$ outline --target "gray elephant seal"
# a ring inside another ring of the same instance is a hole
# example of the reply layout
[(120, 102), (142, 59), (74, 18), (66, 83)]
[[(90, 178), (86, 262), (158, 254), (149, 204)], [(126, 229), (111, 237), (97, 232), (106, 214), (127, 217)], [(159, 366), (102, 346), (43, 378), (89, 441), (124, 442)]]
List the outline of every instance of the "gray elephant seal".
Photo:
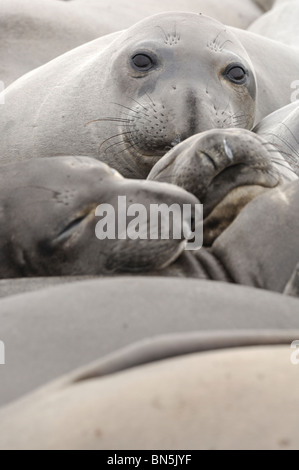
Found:
[(299, 102), (297, 101), (273, 113), (259, 123), (253, 130), (253, 131), (265, 140), (281, 155), (280, 164), (280, 170), (291, 168), (296, 175), (299, 176), (299, 141), (298, 137), (299, 133)]
[(105, 40), (96, 41), (63, 56), (21, 79), (5, 92), (5, 105), (1, 120), (0, 128), (6, 127), (5, 138), (1, 145), (1, 161), (39, 157), (76, 154), (96, 157), (121, 172), (123, 176), (145, 178), (154, 164), (172, 147), (194, 134), (213, 128), (236, 127), (252, 128), (255, 121), (256, 95), (256, 82), (252, 64), (245, 49), (235, 35), (219, 22), (208, 17), (185, 13), (168, 13), (149, 18), (120, 34), (118, 38), (106, 47), (101, 46)]
[(277, 186), (282, 183), (296, 178), (290, 168), (289, 175), (284, 175), (280, 167), (274, 162), (285, 161), (273, 146), (272, 152), (266, 141), (249, 131), (228, 129), (230, 130), (214, 130), (193, 136), (174, 148), (157, 163), (148, 176), (149, 180), (172, 183), (185, 189), (196, 196), (204, 206), (204, 244), (208, 246), (212, 245), (216, 238), (230, 225), (246, 204), (266, 190)]
[[(158, 240), (133, 240), (127, 237), (122, 240), (117, 238), (100, 240), (96, 238), (95, 228), (100, 219), (95, 216), (97, 206), (103, 203), (112, 205), (118, 211), (118, 196), (127, 196), (126, 204), (141, 203), (148, 209), (150, 204), (166, 203), (189, 204), (193, 206), (198, 202), (195, 197), (174, 186), (156, 183), (125, 180), (118, 173), (102, 163), (87, 157), (66, 157), (60, 158), (41, 159), (1, 166), (0, 183), (0, 218), (2, 227), (0, 241), (0, 277), (5, 278), (41, 276), (85, 275), (112, 274), (117, 272), (144, 271), (165, 267), (181, 254), (186, 244), (183, 233), (181, 239), (163, 240), (158, 228)], [(144, 231), (149, 221), (145, 220)], [(131, 219), (127, 218), (125, 223), (129, 224)], [(146, 216), (150, 217), (149, 209)]]
[[(299, 381), (297, 368), (290, 364), (290, 345), (277, 342), (277, 346), (260, 346), (199, 353), (176, 357), (102, 377), (96, 377), (77, 382), (75, 377), (67, 377), (50, 385), (1, 411), (0, 450), (129, 450), (133, 449), (144, 450), (154, 449), (243, 450), (298, 450), (299, 438), (296, 410), (299, 405), (298, 391)], [(168, 339), (175, 345), (176, 337)], [(119, 400), (120, 389), (123, 395)]]
[[(9, 362), (6, 367), (0, 367), (0, 407), (75, 369), (114, 353), (119, 349), (147, 339), (154, 344), (156, 336), (187, 334), (191, 332), (204, 334), (200, 346), (207, 348), (207, 336), (212, 336), (221, 331), (224, 337), (236, 338), (242, 332), (251, 340), (254, 331), (255, 344), (267, 344), (275, 337), (270, 333), (274, 331), (283, 336), (290, 330), (298, 330), (298, 310), (299, 300), (269, 292), (230, 284), (189, 279), (146, 278), (138, 276), (126, 278), (105, 278), (47, 288), (47, 279), (43, 280), (45, 288), (37, 292), (15, 296), (0, 301), (1, 340), (5, 343)], [(212, 339), (209, 346), (216, 348), (220, 343)], [(161, 348), (157, 347), (156, 359), (161, 358)], [(136, 361), (141, 360), (141, 354), (133, 354)], [(238, 342), (239, 346), (244, 346), (245, 342)]]
[(292, 277), (299, 260), (299, 217), (297, 217), (299, 204), (299, 180), (269, 191), (253, 200), (244, 208), (236, 219), (214, 243), (210, 250), (203, 249), (192, 255), (187, 264), (187, 260), (179, 260), (183, 272), (193, 272), (191, 276), (237, 283), (250, 286), (283, 293)]
[(266, 190), (296, 180), (299, 174), (299, 142), (297, 137), (299, 130), (299, 104), (295, 102), (270, 115), (259, 123), (252, 132), (242, 129), (235, 129), (215, 130), (196, 135), (183, 142), (167, 153), (154, 167), (148, 177), (149, 180), (166, 182), (178, 185), (195, 195), (204, 205), (205, 227), (205, 245), (211, 245), (220, 234), (230, 225), (246, 204)]
[[(99, 158), (128, 177), (145, 178), (155, 163), (171, 148), (192, 135), (215, 128), (252, 128), (256, 120), (256, 83), (255, 70), (246, 48), (234, 33), (220, 23), (208, 17), (189, 13), (166, 13), (149, 18), (120, 34), (115, 40), (102, 38), (79, 48), (65, 55), (24, 77), (7, 89), (4, 96), (6, 104), (1, 114), (0, 131), (5, 136), (1, 143), (1, 161), (76, 154)], [(257, 76), (260, 90), (267, 80), (266, 72)], [(270, 108), (264, 102), (262, 108)]]

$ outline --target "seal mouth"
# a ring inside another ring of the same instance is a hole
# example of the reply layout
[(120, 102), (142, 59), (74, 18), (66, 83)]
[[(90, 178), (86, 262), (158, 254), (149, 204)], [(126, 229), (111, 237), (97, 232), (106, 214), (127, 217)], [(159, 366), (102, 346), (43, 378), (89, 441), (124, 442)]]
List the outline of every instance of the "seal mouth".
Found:
[(260, 185), (256, 185), (247, 185), (239, 186), (228, 192), (224, 198), (204, 217), (204, 223), (203, 227), (204, 231), (204, 246), (212, 246), (215, 241), (233, 222), (244, 208), (254, 199), (260, 196), (266, 191), (273, 189), (273, 188)]
[[(162, 251), (160, 243), (160, 250), (158, 247), (156, 256), (154, 252), (152, 257), (148, 256), (149, 249), (144, 244), (145, 257), (134, 255), (131, 250), (124, 247), (121, 251), (115, 248), (115, 252), (116, 256), (113, 256), (113, 248), (110, 253), (110, 257), (107, 257), (107, 261), (105, 267), (105, 271), (107, 275), (114, 273), (133, 273), (161, 271), (173, 264), (181, 255), (184, 251), (188, 242), (187, 240), (182, 240), (175, 248), (173, 244), (166, 246)], [(162, 257), (164, 261), (158, 264), (157, 261), (158, 256)]]
[[(280, 178), (277, 171), (263, 162), (252, 165), (248, 165), (245, 163), (237, 163), (224, 169), (215, 176), (209, 185), (202, 194), (198, 196), (201, 201), (204, 205), (204, 217), (206, 218), (219, 205), (223, 205), (224, 201), (233, 194), (237, 204), (242, 205), (243, 200), (247, 199), (249, 203), (254, 197), (254, 193), (277, 187), (280, 183)], [(242, 198), (238, 202), (237, 193), (242, 194)], [(252, 187), (256, 189), (253, 194)]]

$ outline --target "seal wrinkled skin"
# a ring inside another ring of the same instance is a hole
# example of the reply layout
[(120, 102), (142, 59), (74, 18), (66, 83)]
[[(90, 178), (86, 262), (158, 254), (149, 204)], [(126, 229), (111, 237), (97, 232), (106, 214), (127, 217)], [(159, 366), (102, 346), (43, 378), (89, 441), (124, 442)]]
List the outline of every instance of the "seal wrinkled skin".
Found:
[[(216, 238), (230, 225), (246, 204), (266, 190), (271, 189), (288, 180), (281, 173), (280, 164), (285, 163), (277, 149), (257, 135), (245, 130), (227, 129), (229, 130), (213, 130), (191, 137), (173, 149), (158, 162), (152, 170), (148, 178), (150, 180), (171, 183), (183, 188), (196, 196), (204, 206), (204, 242), (206, 246), (212, 245)], [(294, 175), (290, 168), (289, 177), (291, 181)]]

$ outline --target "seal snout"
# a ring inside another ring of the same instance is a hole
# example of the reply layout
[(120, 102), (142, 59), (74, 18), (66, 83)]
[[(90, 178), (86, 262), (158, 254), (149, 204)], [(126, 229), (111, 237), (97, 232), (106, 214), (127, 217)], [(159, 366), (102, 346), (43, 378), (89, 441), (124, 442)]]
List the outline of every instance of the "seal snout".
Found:
[(149, 179), (157, 181), (166, 181), (178, 185), (196, 196), (204, 206), (205, 230), (205, 244), (210, 244), (234, 219), (247, 203), (267, 189), (276, 187), (281, 181), (279, 173), (272, 163), (272, 155), (262, 139), (249, 131), (237, 129), (229, 129), (227, 130), (215, 130), (196, 135), (183, 142), (172, 150), (162, 159), (158, 162), (149, 175)]

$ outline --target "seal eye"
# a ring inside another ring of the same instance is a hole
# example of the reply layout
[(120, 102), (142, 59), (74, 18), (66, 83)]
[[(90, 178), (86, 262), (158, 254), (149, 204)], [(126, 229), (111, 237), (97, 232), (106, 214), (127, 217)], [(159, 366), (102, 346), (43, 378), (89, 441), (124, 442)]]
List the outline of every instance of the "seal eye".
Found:
[(137, 54), (132, 57), (132, 63), (135, 69), (142, 71), (147, 71), (154, 67), (155, 63), (154, 61), (149, 55), (145, 54)]
[(225, 74), (225, 76), (232, 82), (236, 84), (242, 85), (246, 83), (247, 77), (247, 73), (246, 69), (242, 65), (236, 64), (232, 65), (231, 65), (226, 69)]

